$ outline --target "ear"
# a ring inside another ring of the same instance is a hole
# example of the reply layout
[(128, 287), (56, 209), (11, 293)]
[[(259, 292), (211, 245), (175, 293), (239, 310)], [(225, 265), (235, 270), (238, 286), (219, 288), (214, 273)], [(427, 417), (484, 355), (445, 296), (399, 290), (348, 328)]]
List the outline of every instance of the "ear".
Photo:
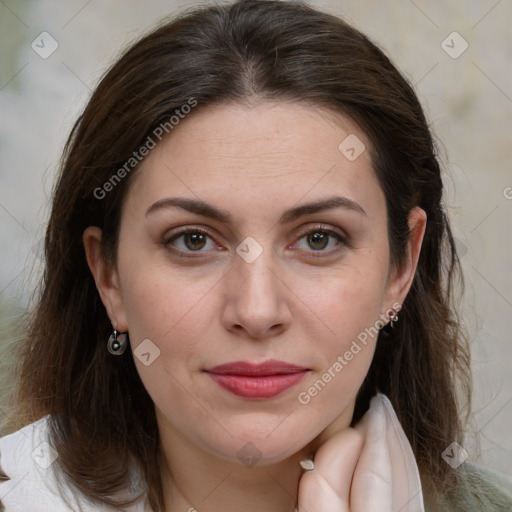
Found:
[(406, 250), (406, 256), (401, 267), (392, 269), (390, 278), (388, 282), (386, 304), (389, 306), (388, 311), (391, 309), (396, 311), (396, 304), (402, 305), (411, 287), (416, 270), (426, 226), (427, 219), (425, 211), (418, 207), (414, 207), (410, 212), (408, 219), (409, 232), (410, 234)]
[(118, 331), (123, 332), (127, 330), (127, 325), (125, 312), (119, 285), (119, 277), (115, 266), (104, 259), (101, 253), (101, 248), (102, 232), (100, 228), (91, 226), (85, 230), (82, 237), (88, 265), (93, 276), (99, 293), (108, 315), (113, 326)]

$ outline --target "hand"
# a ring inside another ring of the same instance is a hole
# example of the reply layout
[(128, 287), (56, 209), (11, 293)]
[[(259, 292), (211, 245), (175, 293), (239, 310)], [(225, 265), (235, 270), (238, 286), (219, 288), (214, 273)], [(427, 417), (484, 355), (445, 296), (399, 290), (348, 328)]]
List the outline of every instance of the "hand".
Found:
[(356, 466), (364, 444), (364, 430), (347, 427), (332, 437), (317, 449), (314, 461), (315, 469), (304, 473), (300, 479), (298, 495), (298, 512), (352, 512), (351, 502), (350, 504), (351, 485)]
[(353, 428), (349, 427), (335, 434), (320, 446), (315, 454), (314, 469), (303, 474), (299, 482), (298, 507), (299, 512), (366, 512), (370, 511), (389, 512), (400, 510), (402, 512), (424, 512), (424, 507), (420, 476), (412, 449), (389, 400), (385, 395), (380, 394), (372, 398), (369, 409)]

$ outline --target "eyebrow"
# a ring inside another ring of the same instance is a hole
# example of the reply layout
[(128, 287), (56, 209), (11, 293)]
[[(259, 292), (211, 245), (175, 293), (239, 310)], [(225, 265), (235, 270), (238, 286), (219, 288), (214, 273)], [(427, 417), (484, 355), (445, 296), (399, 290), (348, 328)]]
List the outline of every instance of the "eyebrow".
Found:
[[(175, 197), (176, 198), (165, 198), (158, 201), (151, 205), (146, 211), (146, 216), (161, 209), (175, 207), (228, 224), (233, 224), (233, 217), (228, 211), (220, 209), (201, 200)], [(329, 198), (296, 206), (284, 212), (279, 221), (280, 224), (285, 224), (293, 221), (303, 216), (337, 208), (342, 208), (354, 211), (366, 216), (365, 210), (356, 202), (348, 198), (339, 196), (335, 196)]]

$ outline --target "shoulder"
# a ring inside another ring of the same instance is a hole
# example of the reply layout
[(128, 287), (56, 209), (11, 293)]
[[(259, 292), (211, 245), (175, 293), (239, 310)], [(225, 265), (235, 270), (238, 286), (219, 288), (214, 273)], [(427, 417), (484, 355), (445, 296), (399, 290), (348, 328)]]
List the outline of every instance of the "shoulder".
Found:
[[(0, 510), (7, 512), (25, 512), (29, 510), (33, 512), (73, 512), (82, 510), (89, 512), (106, 512), (113, 509), (100, 505), (94, 505), (84, 496), (71, 491), (63, 482), (62, 477), (58, 480), (56, 476), (56, 469), (58, 465), (58, 454), (49, 442), (48, 427), (48, 418), (47, 416), (9, 435), (0, 438), (0, 470), (5, 476), (0, 481)], [(139, 512), (144, 508), (132, 508), (130, 512)]]
[(426, 506), (426, 512), (436, 512), (440, 511), (447, 512), (506, 512), (512, 510), (512, 478), (485, 467), (472, 463), (466, 462), (461, 467), (461, 482), (459, 486), (449, 491), (442, 497), (441, 502), (436, 505), (431, 503)]
[(471, 463), (465, 463), (465, 470), (467, 486), (472, 495), (481, 502), (486, 504), (486, 511), (495, 511), (503, 512), (512, 510), (512, 478), (506, 476), (488, 468)]
[(0, 499), (6, 512), (20, 512), (28, 509), (35, 511), (51, 510), (57, 512), (70, 512), (86, 505), (85, 501), (68, 493), (64, 497), (58, 487), (53, 468), (58, 456), (55, 450), (49, 442), (48, 433), (48, 417), (44, 417), (39, 420), (9, 435), (0, 438), (0, 467), (8, 479), (2, 480), (0, 484)]

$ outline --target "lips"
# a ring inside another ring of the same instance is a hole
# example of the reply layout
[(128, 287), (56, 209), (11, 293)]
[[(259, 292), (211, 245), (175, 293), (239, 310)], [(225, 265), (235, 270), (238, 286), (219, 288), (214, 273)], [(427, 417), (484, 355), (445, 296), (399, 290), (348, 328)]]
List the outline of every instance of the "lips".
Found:
[(281, 361), (270, 360), (259, 364), (242, 361), (227, 363), (204, 370), (217, 384), (227, 391), (237, 396), (255, 399), (267, 399), (275, 397), (299, 383), (310, 369)]

